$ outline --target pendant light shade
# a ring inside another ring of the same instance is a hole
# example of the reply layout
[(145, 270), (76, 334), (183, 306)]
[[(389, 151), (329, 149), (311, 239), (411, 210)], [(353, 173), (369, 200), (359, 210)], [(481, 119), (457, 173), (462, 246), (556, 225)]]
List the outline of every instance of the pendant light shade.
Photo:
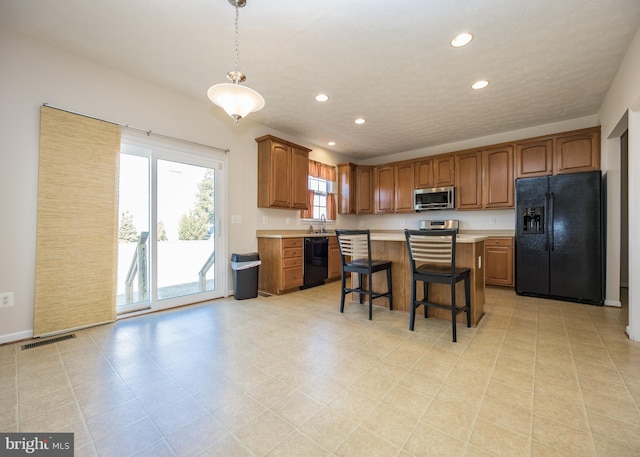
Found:
[(210, 100), (215, 104), (223, 108), (227, 114), (231, 116), (235, 122), (247, 116), (249, 113), (261, 110), (265, 105), (265, 100), (259, 93), (249, 87), (243, 86), (237, 83), (220, 83), (209, 88), (207, 94)]
[(229, 3), (233, 5), (236, 11), (235, 26), (235, 70), (228, 72), (227, 77), (232, 83), (222, 83), (211, 86), (208, 90), (207, 94), (209, 99), (215, 104), (223, 108), (227, 114), (234, 118), (234, 123), (237, 127), (239, 120), (245, 117), (252, 112), (261, 110), (265, 105), (265, 100), (259, 93), (252, 89), (240, 84), (246, 79), (245, 75), (238, 70), (239, 50), (238, 41), (238, 21), (239, 15), (238, 8), (246, 6), (246, 0), (229, 0)]

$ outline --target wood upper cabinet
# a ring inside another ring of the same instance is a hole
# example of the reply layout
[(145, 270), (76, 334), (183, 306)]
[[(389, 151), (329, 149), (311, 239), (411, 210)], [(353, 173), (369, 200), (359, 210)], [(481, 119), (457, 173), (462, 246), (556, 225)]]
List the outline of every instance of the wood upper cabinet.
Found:
[(515, 178), (543, 176), (600, 170), (600, 127), (591, 128), (573, 131), (517, 142), (515, 149)]
[(412, 162), (402, 162), (375, 167), (374, 176), (374, 197), (375, 213), (413, 212), (414, 167)]
[(482, 182), (483, 196), (483, 208), (506, 208), (514, 206), (514, 189), (513, 166), (513, 145), (505, 146), (484, 150), (482, 162), (483, 168)]
[(562, 174), (600, 170), (600, 127), (569, 133), (555, 137), (554, 152), (554, 174)]
[(532, 141), (516, 144), (515, 149), (515, 178), (546, 176), (553, 174), (553, 138), (545, 138)]
[(456, 209), (482, 209), (482, 151), (470, 151), (464, 153), (456, 154), (455, 158), (456, 190)]
[(291, 207), (297, 209), (308, 209), (309, 196), (308, 189), (308, 168), (308, 154), (310, 150), (296, 146), (292, 148), (291, 152), (292, 156), (292, 166), (291, 187), (292, 191), (291, 203)]
[(395, 197), (395, 212), (414, 212), (414, 166), (415, 166), (413, 162), (402, 162), (394, 165)]
[(430, 188), (434, 187), (433, 170), (433, 159), (429, 158), (430, 159), (422, 159), (415, 161), (414, 166), (415, 175), (414, 178), (414, 183), (415, 189), (419, 189)]
[(338, 193), (338, 214), (356, 214), (356, 198), (357, 194), (356, 189), (356, 165), (352, 163), (343, 163), (337, 165)]
[(268, 135), (255, 139), (258, 144), (258, 207), (265, 208), (273, 207), (278, 208), (307, 209), (308, 169), (308, 154), (311, 150), (287, 141)]
[(456, 161), (455, 154), (447, 154), (445, 155), (433, 157), (433, 170), (434, 176), (433, 187), (443, 187), (455, 185), (456, 180), (455, 167)]
[(387, 166), (375, 167), (374, 170), (374, 197), (375, 213), (394, 213), (395, 190), (394, 169), (394, 165), (385, 165)]
[(514, 262), (513, 237), (491, 237), (485, 241), (485, 283), (488, 284), (506, 286), (514, 286)]
[(373, 197), (374, 182), (373, 175), (373, 167), (369, 166), (357, 166), (356, 171), (356, 214), (373, 214), (374, 210)]
[[(350, 163), (338, 165), (339, 197), (339, 212), (361, 214), (409, 212), (413, 211), (413, 189), (456, 186), (456, 208), (463, 210), (489, 208), (514, 208), (514, 178), (529, 177), (600, 170), (600, 127), (578, 130), (522, 140), (509, 144), (501, 144), (470, 150), (420, 158), (410, 161), (383, 164), (376, 166), (361, 166)], [(278, 159), (284, 163), (284, 154), (278, 154)]]

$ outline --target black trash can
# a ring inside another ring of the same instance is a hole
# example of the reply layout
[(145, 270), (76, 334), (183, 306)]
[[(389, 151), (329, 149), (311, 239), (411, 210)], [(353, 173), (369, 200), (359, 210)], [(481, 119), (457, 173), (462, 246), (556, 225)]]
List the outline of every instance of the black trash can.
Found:
[(235, 291), (234, 295), (235, 299), (239, 300), (252, 298), (256, 298), (258, 294), (258, 282), (259, 266), (261, 263), (258, 252), (243, 254), (233, 253), (231, 259), (231, 265), (234, 277), (234, 287)]

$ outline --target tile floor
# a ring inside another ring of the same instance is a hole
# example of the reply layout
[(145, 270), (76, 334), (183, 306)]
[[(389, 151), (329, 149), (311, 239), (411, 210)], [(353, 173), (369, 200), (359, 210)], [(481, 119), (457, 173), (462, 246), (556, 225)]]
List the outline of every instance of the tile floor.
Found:
[(628, 311), (516, 296), (512, 291), (495, 288), (487, 289), (486, 316), (477, 328), (459, 327), (457, 344), (451, 342), (448, 321), (418, 319), (415, 332), (408, 331), (408, 314), (375, 307), (373, 321), (367, 321), (367, 307), (348, 303), (345, 314), (339, 314), (339, 283), (280, 296), (237, 301), (232, 298), (134, 318), (78, 332), (77, 338), (22, 351), (19, 344), (0, 346), (0, 431), (75, 432), (76, 456), (307, 456), (403, 456), (555, 456), (640, 456), (640, 345), (625, 338)]

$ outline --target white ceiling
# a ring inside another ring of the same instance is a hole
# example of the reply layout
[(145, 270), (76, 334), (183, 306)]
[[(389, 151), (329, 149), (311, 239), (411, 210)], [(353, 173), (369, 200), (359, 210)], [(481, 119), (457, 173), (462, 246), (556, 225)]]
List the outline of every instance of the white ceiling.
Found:
[[(240, 10), (240, 69), (248, 76), (245, 84), (261, 93), (267, 102), (263, 111), (249, 115), (255, 121), (320, 146), (361, 159), (410, 150), (594, 114), (598, 110), (640, 22), (640, 0), (247, 0), (247, 6)], [(225, 74), (234, 67), (234, 8), (225, 0), (0, 0), (0, 25), (206, 102), (208, 86), (226, 81)], [(467, 47), (455, 49), (449, 41), (462, 30), (472, 32), (476, 38)], [(490, 86), (479, 92), (469, 88), (477, 79), (489, 79)], [(331, 98), (322, 105), (313, 97), (323, 91)], [(367, 119), (363, 126), (353, 124), (356, 117)], [(333, 147), (325, 146), (330, 139), (338, 143)]]

